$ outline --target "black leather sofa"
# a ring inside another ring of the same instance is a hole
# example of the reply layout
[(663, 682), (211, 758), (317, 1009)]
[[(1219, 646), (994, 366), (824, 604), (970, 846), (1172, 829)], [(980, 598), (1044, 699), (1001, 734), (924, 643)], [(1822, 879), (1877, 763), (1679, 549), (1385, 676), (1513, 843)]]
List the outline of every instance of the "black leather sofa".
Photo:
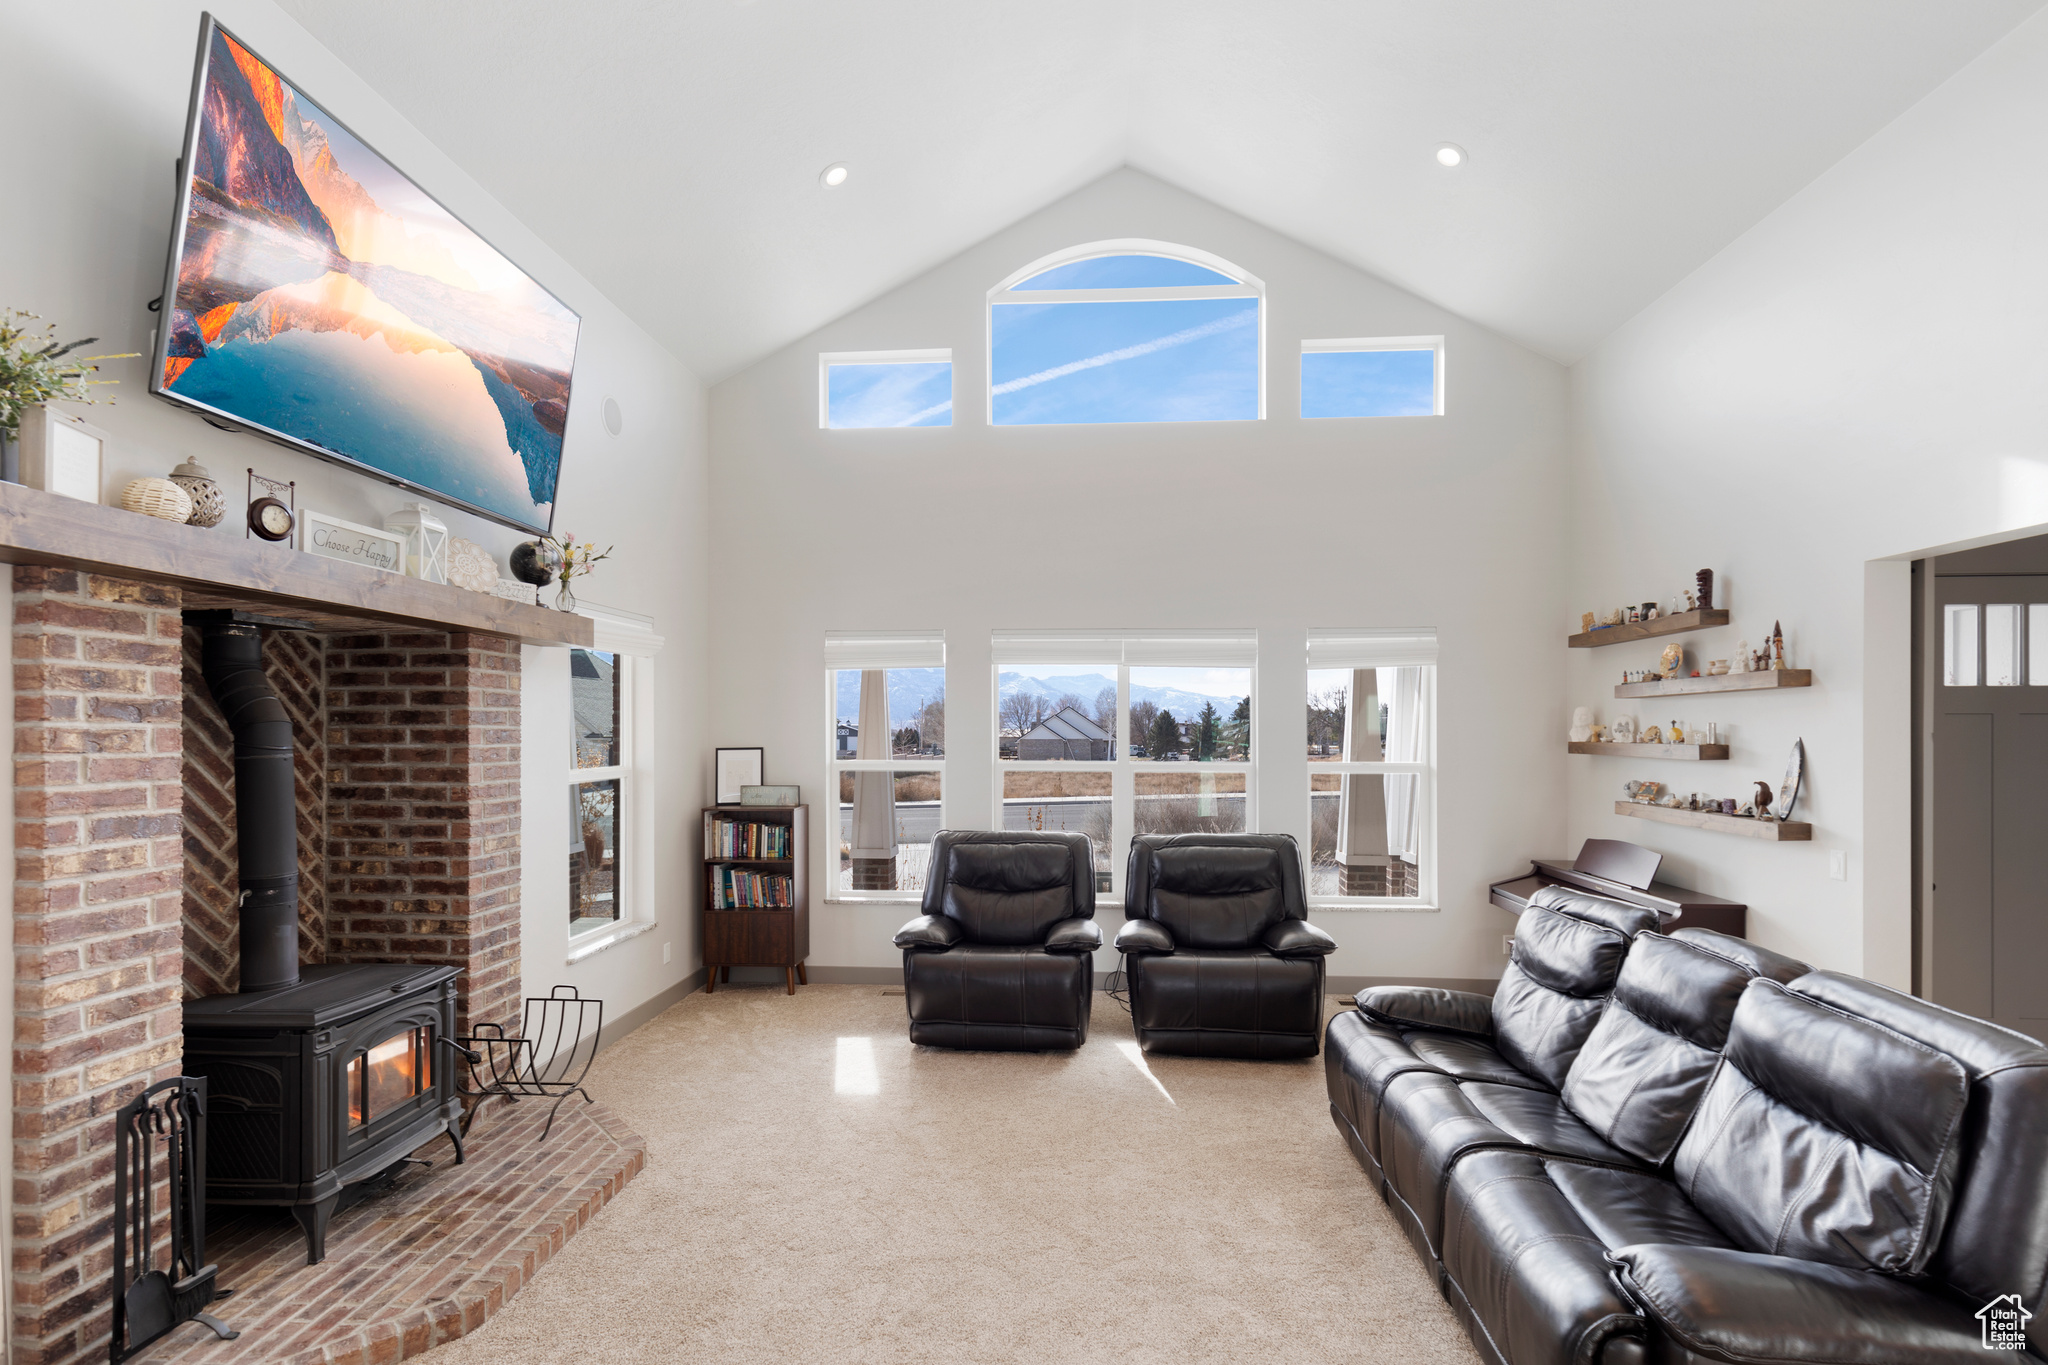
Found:
[(1093, 989), (1093, 952), (1102, 945), (1100, 927), (1093, 923), (1095, 890), (1090, 841), (1078, 833), (978, 831), (940, 831), (934, 839), (920, 915), (897, 932), (894, 941), (904, 952), (905, 995), (912, 1043), (963, 1049), (1027, 1051), (1077, 1048), (1086, 1040)]
[[(1459, 1311), (1480, 1354), (1495, 1365), (1690, 1365), (1694, 1362), (1905, 1365), (1987, 1359), (1978, 1312), (2008, 1294), (2038, 1315), (2048, 1274), (2048, 1050), (2033, 1040), (1858, 979), (1818, 970), (1707, 930), (1656, 933), (1652, 913), (1551, 887), (1537, 896), (1517, 927), (1513, 960), (1493, 999), (1445, 991), (1376, 987), (1329, 1025), (1325, 1066), (1334, 1122)], [(2046, 1320), (2032, 1319), (2022, 1360), (2042, 1357)]]
[(1145, 1052), (1271, 1060), (1313, 1056), (1318, 1050), (1322, 1019), (1326, 955), (1336, 947), (1334, 940), (1307, 922), (1305, 886), (1293, 837), (1270, 834), (1141, 835), (1133, 839), (1126, 877), (1125, 922), (1114, 942), (1125, 959), (1134, 1032)]

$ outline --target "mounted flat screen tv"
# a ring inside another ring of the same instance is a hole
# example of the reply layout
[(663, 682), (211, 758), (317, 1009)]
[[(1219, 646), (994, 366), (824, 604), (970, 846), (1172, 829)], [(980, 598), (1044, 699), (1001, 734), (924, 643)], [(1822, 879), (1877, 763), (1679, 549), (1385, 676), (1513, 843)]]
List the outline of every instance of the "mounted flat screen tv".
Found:
[(202, 26), (151, 392), (213, 420), (252, 431), (518, 528), (544, 533), (550, 529), (569, 407), (580, 318), (207, 15)]

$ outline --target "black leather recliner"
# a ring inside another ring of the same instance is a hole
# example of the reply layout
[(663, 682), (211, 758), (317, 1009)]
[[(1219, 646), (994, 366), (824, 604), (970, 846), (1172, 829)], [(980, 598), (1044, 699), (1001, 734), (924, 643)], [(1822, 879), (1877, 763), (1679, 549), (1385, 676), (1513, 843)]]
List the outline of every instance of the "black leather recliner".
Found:
[(1125, 957), (1134, 1030), (1145, 1052), (1248, 1059), (1292, 1059), (1317, 1055), (1323, 1010), (1325, 957), (1337, 944), (1306, 920), (1306, 896), (1297, 847), (1291, 836), (1272, 834), (1141, 835), (1133, 839), (1126, 880), (1126, 921), (1114, 943)]
[(920, 916), (906, 924), (893, 939), (904, 952), (905, 995), (913, 1044), (966, 1049), (1028, 1051), (1077, 1048), (1086, 1040), (1093, 989), (1093, 952), (1102, 945), (1100, 927), (1094, 924), (1095, 888), (1090, 840), (1079, 833), (979, 831), (940, 831), (934, 839)]
[(2032, 1312), (2023, 1359), (2041, 1359), (2048, 1274), (2048, 1051), (2035, 1041), (1851, 977), (1815, 970), (1741, 940), (1694, 929), (1660, 935), (1631, 908), (1555, 889), (1540, 894), (1517, 928), (1514, 961), (1494, 998), (1390, 986), (1359, 992), (1359, 1009), (1331, 1021), (1327, 1067), (1333, 1119), (1427, 1261), (1483, 1357), (1494, 1365), (1697, 1365), (1708, 1360), (1783, 1365), (1981, 1360), (1979, 1308)]

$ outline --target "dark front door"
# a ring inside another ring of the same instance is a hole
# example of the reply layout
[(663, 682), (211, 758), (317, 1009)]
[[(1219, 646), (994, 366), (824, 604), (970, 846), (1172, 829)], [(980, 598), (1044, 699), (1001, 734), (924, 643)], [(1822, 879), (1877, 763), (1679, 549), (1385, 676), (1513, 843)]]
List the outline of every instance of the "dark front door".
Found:
[(1928, 792), (1930, 930), (1925, 990), (1935, 1001), (2037, 1037), (2048, 1035), (2048, 574), (1936, 574), (1932, 617)]

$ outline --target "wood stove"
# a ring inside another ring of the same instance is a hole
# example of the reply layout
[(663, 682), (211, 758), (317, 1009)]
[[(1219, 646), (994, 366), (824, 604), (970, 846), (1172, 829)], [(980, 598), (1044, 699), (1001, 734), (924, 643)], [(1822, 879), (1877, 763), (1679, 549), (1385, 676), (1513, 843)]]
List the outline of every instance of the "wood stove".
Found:
[(271, 990), (191, 999), (184, 1003), (185, 1073), (207, 1078), (209, 1101), (205, 1184), (207, 1204), (288, 1206), (306, 1232), (309, 1265), (323, 1260), (326, 1226), (346, 1188), (381, 1173), (442, 1132), (448, 1132), (461, 1162), (457, 1068), (461, 1052), (453, 1037), (457, 968), (446, 966), (326, 964), (301, 967), (298, 983)]

